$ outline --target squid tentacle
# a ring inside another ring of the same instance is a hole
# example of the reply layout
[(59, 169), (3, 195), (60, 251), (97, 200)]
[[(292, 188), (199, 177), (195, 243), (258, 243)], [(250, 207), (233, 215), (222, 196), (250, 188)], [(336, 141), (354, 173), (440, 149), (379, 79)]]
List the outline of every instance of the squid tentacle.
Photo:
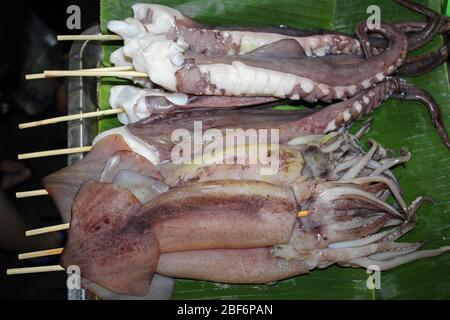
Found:
[(415, 216), (417, 211), (421, 206), (424, 202), (429, 202), (435, 205), (437, 204), (433, 198), (424, 196), (423, 196), (416, 198), (409, 207), (408, 209), (408, 213), (407, 220), (409, 221), (413, 221), (415, 220)]
[[(369, 29), (366, 21), (362, 21), (364, 22), (359, 23), (356, 29), (356, 35), (360, 41), (362, 50), (366, 59), (368, 60), (373, 58), (374, 56), (368, 33), (370, 32), (380, 34), (385, 38), (389, 40), (390, 42), (389, 46), (386, 49), (388, 50), (395, 46), (395, 41), (398, 41), (400, 37), (395, 37), (395, 33), (401, 33), (403, 36), (403, 48), (401, 57), (395, 62), (394, 66), (390, 67), (396, 68), (400, 66), (404, 61), (406, 57), (407, 49), (407, 45), (408, 41), (406, 35), (401, 31), (397, 29), (392, 25), (388, 23), (384, 23), (379, 26), (379, 28), (373, 29)], [(393, 69), (391, 69), (388, 73), (392, 73)]]
[(403, 76), (415, 76), (424, 74), (432, 71), (447, 61), (449, 56), (449, 42), (448, 35), (444, 35), (444, 45), (440, 47), (437, 51), (426, 54), (421, 56), (415, 57), (407, 57), (403, 65), (397, 70), (396, 75)]
[(393, 94), (393, 98), (420, 102), (429, 110), (432, 120), (433, 124), (437, 131), (443, 144), (450, 150), (450, 140), (444, 124), (439, 106), (435, 99), (426, 91), (413, 85), (407, 83), (401, 80), (398, 81), (399, 86), (397, 92)]
[(445, 22), (438, 13), (426, 7), (416, 3), (410, 1), (402, 0), (393, 0), (402, 6), (411, 10), (419, 13), (426, 16), (428, 20), (424, 28), (420, 31), (416, 32), (408, 37), (408, 51), (412, 51), (417, 49), (421, 47), (427, 43), (441, 30), (442, 26)]
[[(423, 30), (426, 26), (428, 22), (420, 21), (405, 21), (401, 22), (394, 22), (395, 27), (401, 30), (406, 33), (419, 32)], [(442, 22), (440, 30), (439, 28), (439, 33), (444, 33), (448, 31), (450, 31), (450, 21), (449, 17), (443, 16), (441, 18), (443, 22)]]
[(408, 212), (408, 208), (405, 201), (402, 197), (400, 188), (397, 187), (397, 185), (387, 178), (382, 176), (371, 176), (369, 177), (362, 177), (356, 178), (349, 180), (342, 180), (335, 182), (338, 183), (344, 183), (365, 184), (369, 184), (375, 182), (379, 182), (385, 184), (389, 189), (393, 195), (395, 199), (399, 204), (404, 212)]
[[(415, 21), (395, 22), (391, 23), (399, 30), (407, 34), (408, 42), (408, 51), (413, 51), (422, 47), (434, 38), (434, 36), (440, 33), (445, 33), (450, 30), (449, 18), (429, 8), (413, 2), (404, 0), (393, 0), (398, 4), (412, 11), (419, 13), (427, 18), (427, 22)], [(385, 39), (383, 39), (378, 35), (374, 34), (369, 36), (370, 44), (372, 45), (374, 52), (385, 49), (387, 46)]]
[(371, 139), (372, 145), (372, 146), (370, 150), (356, 163), (340, 178), (341, 182), (343, 180), (350, 180), (356, 178), (363, 168), (367, 166), (368, 163), (372, 158), (379, 147), (379, 144), (372, 140)]
[[(370, 113), (390, 97), (401, 100), (417, 101), (422, 103), (429, 111), (434, 125), (441, 140), (446, 147), (450, 150), (450, 139), (446, 130), (439, 106), (435, 99), (426, 91), (411, 84), (407, 84), (405, 80), (400, 78), (390, 77), (389, 78), (374, 87), (374, 88), (361, 92), (351, 99), (327, 107), (323, 113), (328, 112), (328, 116), (335, 116), (328, 123), (325, 132), (333, 131), (344, 124)], [(339, 114), (334, 110), (340, 110)], [(319, 113), (312, 115), (317, 117)]]
[(367, 257), (369, 259), (377, 261), (386, 261), (391, 259), (397, 257), (414, 252), (421, 248), (422, 247), (424, 243), (423, 242), (419, 242), (417, 243), (413, 243), (408, 247), (402, 248), (402, 250), (392, 250), (376, 253)]
[(381, 166), (375, 170), (369, 175), (374, 176), (375, 176), (379, 175), (393, 167), (407, 162), (411, 159), (411, 154), (407, 149), (403, 149), (400, 156), (395, 158), (386, 159), (380, 160)]
[(382, 271), (388, 270), (407, 263), (422, 259), (441, 255), (445, 253), (450, 252), (450, 246), (445, 246), (440, 248), (427, 250), (417, 251), (410, 253), (404, 254), (403, 252), (399, 252), (397, 256), (392, 258), (388, 260), (376, 260), (368, 258), (361, 258), (355, 259), (350, 261), (348, 264), (361, 267), (366, 268), (372, 265), (377, 265), (380, 269)]
[(413, 230), (416, 226), (416, 225), (417, 224), (406, 221), (399, 226), (395, 228), (392, 232), (382, 239), (380, 240), (383, 242), (391, 242), (397, 240), (397, 239)]
[(377, 233), (360, 239), (340, 242), (335, 242), (328, 245), (328, 248), (335, 249), (344, 248), (359, 247), (365, 245), (366, 245), (377, 242), (385, 238), (389, 235), (396, 231), (399, 227), (398, 227), (391, 230), (388, 230)]
[(410, 250), (412, 246), (417, 247), (417, 243), (412, 244), (406, 243), (396, 243), (391, 242), (387, 243), (373, 243), (368, 245), (357, 247), (333, 249), (328, 248), (316, 250), (314, 256), (307, 260), (308, 265), (313, 268), (317, 267), (320, 268), (327, 267), (331, 263), (338, 263), (338, 264), (350, 262), (351, 263), (356, 260), (381, 252), (388, 251), (394, 251), (401, 252), (404, 250)]
[(406, 219), (396, 228), (391, 231), (388, 235), (381, 240), (381, 241), (385, 242), (394, 241), (414, 229), (416, 225), (414, 221), (416, 216), (417, 211), (425, 201), (432, 201), (432, 198), (422, 196), (415, 199), (408, 208), (407, 213)]
[(354, 135), (354, 137), (358, 140), (360, 140), (370, 129), (373, 123), (373, 121), (372, 117), (369, 117), (364, 124)]
[(320, 196), (323, 201), (332, 201), (341, 199), (344, 200), (353, 199), (363, 201), (375, 206), (376, 207), (389, 213), (395, 217), (399, 217), (403, 219), (402, 215), (390, 205), (382, 201), (378, 198), (369, 192), (363, 190), (359, 188), (347, 186), (347, 187), (338, 186), (338, 187), (331, 188), (324, 191)]
[[(408, 215), (402, 224), (393, 229), (388, 230), (373, 234), (360, 239), (347, 241), (330, 243), (327, 248), (316, 250), (314, 254), (305, 261), (312, 268), (323, 268), (333, 263), (337, 263), (343, 266), (361, 266), (366, 268), (370, 265), (378, 265), (383, 271), (405, 263), (423, 258), (435, 256), (450, 251), (450, 247), (444, 247), (432, 250), (417, 251), (425, 242), (407, 243), (395, 243), (394, 241), (403, 235), (414, 229), (415, 223), (411, 222), (414, 218), (417, 210), (424, 202), (431, 199), (426, 197), (418, 197), (408, 208)], [(277, 246), (275, 250), (277, 256), (288, 258), (304, 257), (305, 253), (298, 249), (295, 254), (289, 246)]]
[[(385, 175), (391, 179), (400, 189), (401, 191), (401, 188), (397, 178), (395, 176), (390, 170), (385, 170), (384, 172), (383, 170), (383, 175)], [(382, 163), (379, 162), (374, 160), (371, 160), (368, 165), (368, 168), (375, 171), (376, 170), (382, 167)]]

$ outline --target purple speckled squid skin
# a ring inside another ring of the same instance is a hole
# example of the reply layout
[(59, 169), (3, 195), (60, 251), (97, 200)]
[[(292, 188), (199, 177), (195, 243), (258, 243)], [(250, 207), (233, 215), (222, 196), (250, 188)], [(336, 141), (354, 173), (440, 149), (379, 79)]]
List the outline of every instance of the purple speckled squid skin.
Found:
[[(284, 143), (297, 136), (326, 133), (361, 117), (365, 114), (369, 113), (383, 102), (388, 94), (395, 88), (396, 81), (387, 81), (375, 87), (360, 93), (349, 99), (319, 110), (315, 109), (288, 111), (264, 109), (202, 110), (186, 110), (179, 112), (153, 115), (137, 123), (127, 125), (127, 129), (130, 133), (154, 148), (158, 153), (161, 161), (170, 159), (172, 149), (175, 145), (171, 139), (172, 132), (176, 129), (186, 129), (192, 133), (195, 121), (201, 121), (203, 130), (214, 128), (221, 130), (241, 128), (245, 130), (249, 128), (258, 129), (275, 129), (279, 130), (280, 143)], [(83, 182), (99, 178), (106, 162), (113, 154), (119, 151), (130, 151), (130, 148), (122, 138), (116, 134), (105, 138), (95, 145), (87, 157), (70, 166), (57, 171), (49, 175), (43, 179), (43, 184), (52, 196), (60, 212), (67, 220), (70, 216), (70, 206), (77, 191)], [(152, 171), (150, 162), (148, 171)]]
[[(299, 53), (299, 44), (294, 40), (281, 40), (244, 55), (232, 56), (209, 56), (193, 53), (186, 53), (186, 60), (182, 67), (176, 72), (177, 80), (177, 91), (197, 95), (217, 95), (232, 96), (233, 93), (221, 88), (221, 83), (214, 83), (209, 74), (201, 71), (200, 66), (217, 65), (227, 65), (232, 66), (238, 62), (245, 66), (255, 68), (262, 71), (267, 70), (274, 71), (291, 76), (300, 77), (299, 84), (284, 96), (279, 98), (301, 99), (311, 102), (319, 100), (330, 102), (334, 99), (344, 99), (352, 96), (359, 92), (367, 89), (384, 80), (386, 76), (392, 74), (402, 64), (407, 52), (407, 39), (405, 34), (386, 24), (378, 31), (389, 36), (390, 45), (386, 50), (367, 60), (351, 57), (343, 57), (336, 59), (328, 57), (308, 57)], [(241, 93), (242, 96), (256, 95), (261, 96), (266, 94), (261, 87), (261, 92)], [(223, 79), (231, 75), (223, 74)], [(307, 81), (308, 87), (304, 85)]]
[[(75, 197), (72, 208), (72, 219), (68, 240), (61, 259), (61, 266), (78, 265), (82, 268), (86, 287), (99, 293), (132, 296), (150, 296), (152, 279), (157, 274), (172, 278), (186, 278), (228, 283), (267, 283), (306, 273), (316, 268), (323, 268), (335, 263), (344, 266), (366, 266), (376, 260), (384, 270), (415, 260), (445, 253), (450, 248), (418, 251), (422, 243), (395, 243), (397, 238), (415, 227), (413, 216), (423, 200), (418, 198), (409, 208), (404, 204), (395, 178), (385, 169), (372, 176), (383, 165), (374, 158), (385, 157), (383, 150), (377, 155), (378, 144), (374, 142), (369, 153), (364, 153), (355, 138), (346, 134), (310, 136), (309, 141), (285, 147), (298, 151), (284, 154), (287, 158), (281, 169), (287, 174), (283, 180), (270, 183), (262, 180), (256, 175), (240, 179), (231, 171), (220, 171), (221, 178), (210, 180), (195, 179), (190, 183), (171, 188), (142, 202), (135, 195), (136, 189), (132, 182), (127, 186), (98, 181), (90, 181), (83, 184)], [(386, 201), (391, 193), (403, 209), (396, 209)], [(253, 174), (247, 166), (235, 165), (235, 170)], [(210, 170), (220, 170), (220, 165), (211, 165)], [(389, 231), (381, 230), (388, 226), (397, 226)], [(302, 166), (295, 166), (295, 161), (301, 160)], [(384, 257), (380, 262), (373, 257)]]

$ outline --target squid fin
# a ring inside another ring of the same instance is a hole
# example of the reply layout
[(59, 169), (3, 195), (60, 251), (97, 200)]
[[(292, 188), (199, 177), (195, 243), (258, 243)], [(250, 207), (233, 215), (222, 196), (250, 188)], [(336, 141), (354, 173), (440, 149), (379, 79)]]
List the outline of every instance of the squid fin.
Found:
[(303, 49), (297, 41), (293, 39), (283, 39), (263, 46), (256, 49), (246, 54), (249, 55), (263, 57), (269, 57), (290, 58), (294, 58), (305, 57), (306, 55)]
[(75, 264), (80, 268), (81, 276), (111, 291), (119, 294), (141, 296), (146, 294), (156, 269), (159, 256), (159, 242), (145, 225), (135, 221), (141, 209), (141, 202), (129, 191), (112, 184), (95, 181), (91, 181), (82, 185), (75, 199), (72, 209), (72, 220), (68, 240), (62, 255), (61, 264), (64, 268)]

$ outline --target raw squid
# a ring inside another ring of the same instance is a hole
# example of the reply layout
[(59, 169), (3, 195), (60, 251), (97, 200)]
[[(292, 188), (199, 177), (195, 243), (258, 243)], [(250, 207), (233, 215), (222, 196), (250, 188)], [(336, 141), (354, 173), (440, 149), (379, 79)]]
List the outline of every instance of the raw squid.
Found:
[(348, 64), (308, 57), (303, 54), (297, 41), (290, 39), (280, 40), (239, 56), (207, 56), (188, 51), (180, 45), (172, 41), (155, 39), (154, 41), (142, 40), (138, 45), (128, 49), (126, 43), (123, 50), (128, 50), (135, 69), (148, 74), (151, 81), (170, 91), (174, 91), (197, 95), (254, 96), (264, 96), (280, 98), (301, 99), (309, 101), (341, 99), (352, 96), (359, 90), (363, 90), (381, 81), (388, 75), (393, 73), (402, 63), (406, 55), (406, 38), (404, 34), (389, 25), (384, 25), (377, 31), (389, 39), (390, 45), (387, 49), (370, 59)]
[[(347, 134), (332, 133), (327, 135), (305, 135), (296, 137), (280, 147), (283, 160), (280, 166), (281, 174), (271, 179), (262, 178), (252, 164), (226, 166), (214, 164), (193, 170), (194, 180), (186, 179), (193, 168), (187, 165), (163, 172), (162, 182), (141, 174), (130, 168), (118, 171), (107, 166), (103, 169), (110, 182), (90, 180), (81, 186), (73, 202), (71, 227), (68, 241), (61, 260), (62, 266), (79, 265), (90, 289), (95, 292), (100, 288), (122, 295), (143, 296), (148, 294), (151, 280), (155, 273), (176, 278), (198, 279), (228, 283), (266, 283), (291, 277), (336, 263), (343, 266), (365, 266), (376, 264), (383, 270), (421, 258), (438, 255), (449, 251), (449, 247), (418, 251), (423, 243), (395, 243), (397, 238), (414, 228), (416, 210), (426, 198), (420, 197), (408, 207), (403, 199), (401, 189), (389, 169), (408, 158), (399, 159), (389, 158), (387, 151), (373, 141), (369, 151), (365, 153), (355, 138)], [(144, 189), (129, 179), (130, 171), (143, 177), (143, 184), (156, 191), (143, 195), (136, 191)], [(395, 200), (395, 206), (386, 202), (390, 194)]]
[[(109, 21), (109, 28), (123, 37), (125, 45), (111, 55), (111, 62), (117, 66), (132, 65), (139, 71), (146, 72), (153, 82), (167, 89), (196, 95), (265, 96), (279, 98), (302, 99), (313, 102), (319, 100), (327, 101), (349, 97), (355, 94), (356, 90), (364, 90), (393, 73), (405, 60), (406, 50), (415, 50), (430, 41), (438, 33), (448, 29), (448, 21), (428, 8), (407, 1), (397, 0), (398, 3), (429, 18), (427, 23), (397, 23), (394, 28), (388, 24), (369, 34), (364, 29), (365, 23), (361, 23), (357, 29), (358, 40), (329, 31), (304, 32), (283, 28), (259, 28), (221, 30), (200, 25), (173, 9), (159, 5), (137, 4), (133, 6), (135, 16), (124, 21)], [(430, 55), (411, 60), (400, 71), (403, 75), (416, 74), (426, 65), (428, 69), (438, 65)], [(412, 33), (407, 39), (401, 30)], [(447, 55), (444, 49), (438, 56), (443, 57)], [(357, 53), (348, 57), (340, 53)], [(367, 60), (359, 56), (362, 50)], [(383, 39), (386, 43), (379, 48), (380, 43)], [(331, 53), (339, 55), (326, 56)]]
[[(65, 221), (70, 218), (70, 206), (77, 191), (82, 183), (100, 177), (103, 168), (111, 155), (119, 151), (132, 151), (124, 155), (132, 154), (133, 161), (138, 161), (145, 164), (150, 176), (160, 179), (158, 170), (154, 166), (169, 161), (172, 156), (172, 152), (178, 138), (173, 136), (175, 129), (183, 129), (193, 135), (196, 123), (201, 124), (200, 134), (209, 129), (217, 129), (224, 133), (229, 129), (255, 129), (278, 130), (280, 143), (286, 143), (295, 137), (303, 135), (328, 133), (343, 127), (371, 112), (393, 94), (397, 94), (400, 99), (419, 99), (430, 111), (435, 126), (444, 144), (450, 149), (450, 143), (437, 105), (432, 97), (415, 87), (400, 83), (395, 79), (389, 79), (372, 88), (357, 94), (352, 98), (321, 109), (313, 109), (290, 111), (263, 109), (205, 110), (187, 110), (183, 112), (178, 112), (155, 114), (135, 123), (101, 133), (94, 141), (94, 148), (85, 159), (69, 167), (56, 172), (46, 177), (43, 182), (46, 189), (52, 196)], [(130, 118), (136, 116), (131, 113)], [(134, 91), (141, 92), (139, 88)]]
[[(214, 128), (224, 132), (229, 128), (279, 130), (279, 140), (283, 143), (299, 135), (308, 134), (324, 133), (327, 128), (333, 130), (337, 128), (329, 128), (328, 124), (338, 116), (345, 121), (350, 121), (345, 112), (353, 103), (350, 98), (349, 104), (343, 104), (324, 110), (308, 110), (292, 111), (270, 110), (249, 110), (245, 109), (188, 111), (179, 113), (157, 114), (135, 123), (101, 133), (94, 141), (94, 147), (85, 158), (71, 166), (58, 171), (44, 178), (43, 185), (53, 198), (64, 220), (68, 220), (70, 216), (70, 210), (73, 199), (81, 184), (90, 180), (97, 180), (101, 177), (102, 171), (111, 156), (117, 152), (124, 151), (120, 156), (123, 161), (129, 159), (135, 166), (137, 162), (142, 163), (141, 170), (146, 170), (149, 176), (158, 179), (159, 171), (153, 167), (170, 160), (172, 151), (176, 143), (177, 138), (171, 139), (175, 129), (184, 129), (193, 134), (196, 122), (202, 124), (201, 133), (208, 129)], [(116, 164), (122, 163), (116, 160)]]
[[(146, 72), (148, 68), (157, 68), (149, 74), (162, 80), (157, 83), (170, 90), (188, 93), (165, 93), (157, 89), (140, 89), (124, 86), (113, 88), (109, 102), (113, 108), (122, 108), (126, 112), (119, 115), (120, 121), (125, 124), (143, 119), (154, 114), (201, 108), (232, 108), (275, 103), (281, 99), (301, 99), (311, 102), (319, 100), (327, 102), (350, 98), (342, 103), (336, 103), (330, 106), (328, 122), (322, 132), (334, 130), (345, 124), (366, 114), (390, 97), (420, 101), (430, 110), (434, 124), (444, 144), (450, 149), (450, 142), (436, 102), (426, 91), (404, 84), (404, 80), (386, 77), (396, 71), (404, 59), (406, 50), (416, 49), (428, 41), (438, 32), (443, 32), (448, 26), (448, 20), (422, 6), (407, 1), (397, 0), (402, 5), (428, 17), (428, 23), (399, 23), (395, 28), (387, 23), (374, 33), (368, 34), (367, 26), (362, 22), (357, 29), (357, 35), (362, 42), (361, 47), (367, 60), (357, 55), (329, 55), (313, 57), (304, 54), (301, 41), (297, 38), (286, 37), (264, 43), (251, 51), (227, 52), (200, 49), (204, 42), (186, 35), (193, 33), (202, 38), (207, 33), (217, 34), (217, 30), (204, 28), (172, 9), (156, 5), (134, 5), (135, 18), (109, 22), (126, 41), (122, 50), (127, 51), (134, 65)], [(430, 70), (445, 60), (449, 50), (444, 46), (438, 53), (411, 59), (398, 70), (402, 74), (416, 74)], [(375, 35), (380, 35), (388, 40), (388, 44), (374, 54), (372, 45)], [(251, 39), (265, 39), (264, 32), (251, 34)], [(167, 51), (154, 48), (168, 44)], [(175, 73), (166, 72), (165, 66), (170, 66)], [(347, 109), (338, 116), (334, 110)], [(407, 39), (400, 30), (411, 33)], [(160, 63), (155, 62), (156, 56), (161, 59)], [(339, 85), (326, 83), (338, 81)], [(189, 41), (185, 41), (183, 36), (188, 37)], [(167, 81), (172, 84), (166, 87)], [(313, 41), (309, 36), (307, 41)]]
[[(207, 55), (229, 55), (244, 54), (271, 43), (285, 39), (293, 39), (297, 41), (306, 56), (324, 56), (330, 54), (348, 54), (361, 55), (362, 51), (359, 41), (354, 37), (333, 31), (325, 30), (296, 30), (285, 26), (275, 27), (213, 27), (199, 24), (175, 9), (160, 5), (139, 3), (132, 6), (134, 16), (121, 21), (110, 21), (107, 28), (120, 35), (127, 44), (137, 40), (158, 36), (162, 39), (170, 40), (186, 45), (190, 50)], [(402, 0), (394, 1), (410, 10), (417, 12), (427, 17), (428, 22), (415, 21), (411, 22), (394, 22), (395, 27), (409, 34), (408, 45), (409, 50), (415, 50), (431, 39), (437, 32), (442, 33), (448, 30), (448, 20), (432, 10), (418, 4)], [(128, 56), (124, 55), (122, 47), (112, 57), (111, 62), (118, 65), (131, 64)], [(381, 38), (372, 36), (370, 40), (378, 50), (384, 48), (388, 45)]]
[(270, 97), (230, 97), (208, 96), (191, 96), (181, 93), (164, 92), (163, 90), (146, 88), (141, 88), (133, 86), (121, 85), (111, 87), (109, 102), (112, 109), (120, 108), (126, 111), (118, 115), (119, 121), (123, 124), (135, 123), (154, 114), (193, 109), (199, 109), (208, 108), (212, 109), (227, 108), (238, 108), (248, 106), (266, 105), (278, 100)]
[(293, 38), (299, 43), (306, 55), (311, 56), (321, 56), (331, 53), (361, 53), (359, 42), (353, 38), (345, 35), (323, 30), (318, 31), (310, 30), (296, 30), (284, 27), (277, 28), (265, 27), (249, 27), (243, 28), (231, 27), (226, 30), (222, 27), (213, 27), (201, 25), (174, 9), (162, 5), (138, 3), (132, 6), (134, 17), (128, 18), (123, 21), (109, 21), (108, 29), (120, 35), (126, 43), (131, 43), (137, 40), (156, 38), (174, 41), (188, 47), (192, 51), (209, 55), (216, 55), (245, 54), (259, 47), (288, 38)]
[[(111, 108), (120, 108), (126, 111), (119, 115), (119, 120), (124, 124), (134, 123), (155, 114), (196, 109), (228, 109), (249, 106), (269, 107), (277, 103), (276, 99), (265, 97), (239, 97), (197, 96), (189, 96), (179, 93), (167, 93), (163, 91), (154, 89), (142, 89), (131, 86), (115, 86), (111, 88), (110, 102)], [(450, 143), (441, 114), (439, 106), (432, 96), (424, 90), (407, 83), (403, 78), (389, 78), (372, 88), (362, 91), (346, 101), (332, 104), (315, 117), (321, 116), (323, 120), (328, 117), (323, 116), (327, 111), (332, 119), (326, 124), (325, 133), (339, 128), (370, 113), (390, 97), (402, 100), (412, 100), (422, 103), (429, 111), (434, 125), (444, 145), (450, 149)], [(320, 127), (320, 120), (314, 125)]]

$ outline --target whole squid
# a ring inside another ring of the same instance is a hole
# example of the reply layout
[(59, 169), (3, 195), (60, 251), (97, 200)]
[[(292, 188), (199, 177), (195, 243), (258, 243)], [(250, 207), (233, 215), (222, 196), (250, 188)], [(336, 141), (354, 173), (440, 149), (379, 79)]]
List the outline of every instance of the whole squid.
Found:
[[(126, 112), (119, 114), (119, 119), (123, 124), (136, 123), (153, 115), (170, 113), (177, 111), (184, 111), (200, 109), (221, 109), (240, 108), (246, 106), (265, 108), (270, 107), (277, 103), (276, 99), (268, 97), (242, 97), (190, 96), (180, 93), (169, 93), (154, 89), (137, 88), (133, 86), (115, 86), (111, 89), (110, 102), (111, 108), (121, 108)], [(384, 102), (390, 98), (417, 101), (424, 105), (430, 113), (433, 124), (444, 145), (450, 149), (450, 142), (441, 113), (439, 105), (433, 97), (426, 91), (408, 83), (403, 78), (391, 77), (373, 87), (360, 92), (348, 100), (329, 105), (319, 113), (315, 114), (313, 119), (322, 118), (313, 125), (318, 130), (323, 129), (324, 120), (329, 119), (323, 132), (329, 132), (340, 128), (370, 113)], [(328, 113), (328, 117), (322, 116)]]
[[(347, 134), (332, 133), (325, 135), (305, 135), (297, 137), (280, 146), (280, 173), (271, 177), (261, 177), (259, 169), (263, 164), (202, 165), (193, 168), (189, 165), (176, 165), (162, 172), (163, 180), (159, 181), (135, 172), (130, 168), (118, 171), (112, 166), (105, 166), (102, 176), (108, 178), (86, 182), (79, 189), (72, 206), (72, 219), (68, 241), (61, 259), (62, 266), (79, 265), (89, 288), (94, 291), (100, 288), (122, 295), (142, 296), (148, 294), (150, 283), (155, 273), (176, 278), (199, 279), (227, 283), (266, 283), (291, 277), (336, 263), (345, 266), (365, 266), (375, 263), (383, 270), (414, 260), (448, 252), (449, 246), (433, 250), (417, 251), (423, 243), (395, 243), (395, 239), (413, 229), (416, 210), (426, 198), (420, 197), (409, 206), (404, 201), (397, 181), (389, 170), (399, 159), (390, 158), (389, 152), (373, 141), (368, 152), (363, 151), (356, 138)], [(387, 199), (391, 194), (397, 204), (388, 204)], [(135, 175), (143, 177), (138, 184)]]
[[(209, 56), (189, 51), (172, 41), (156, 40), (152, 42), (142, 41), (139, 46), (130, 48), (133, 64), (136, 70), (147, 74), (152, 82), (170, 91), (196, 95), (235, 96), (261, 96), (281, 98), (300, 99), (312, 102), (320, 100), (344, 99), (353, 96), (360, 90), (364, 90), (381, 81), (394, 72), (405, 60), (407, 48), (407, 39), (404, 33), (387, 24), (383, 24), (375, 32), (380, 33), (389, 40), (389, 46), (380, 53), (367, 60), (358, 60), (351, 63), (343, 63), (339, 60), (325, 59), (310, 57), (304, 55), (298, 42), (292, 39), (285, 39), (260, 47), (243, 55)], [(362, 34), (368, 32), (364, 22), (358, 28)]]
[[(196, 108), (233, 108), (254, 105), (273, 105), (280, 99), (302, 99), (312, 102), (319, 100), (328, 102), (351, 97), (355, 103), (343, 102), (349, 107), (342, 117), (328, 123), (325, 132), (336, 129), (345, 124), (366, 114), (390, 97), (420, 101), (430, 110), (433, 122), (444, 144), (450, 149), (450, 142), (436, 102), (426, 91), (407, 84), (402, 80), (385, 77), (394, 72), (404, 60), (405, 46), (400, 30), (407, 32), (406, 45), (407, 50), (415, 50), (433, 38), (437, 32), (445, 32), (449, 21), (430, 9), (408, 1), (398, 0), (399, 4), (425, 15), (429, 20), (425, 23), (397, 23), (393, 29), (388, 23), (369, 35), (365, 22), (358, 26), (357, 33), (365, 59), (356, 55), (332, 55), (311, 59), (311, 54), (304, 54), (305, 42), (295, 37), (292, 31), (284, 37), (280, 34), (259, 32), (248, 33), (242, 32), (233, 34), (239, 38), (223, 42), (217, 30), (201, 26), (172, 9), (163, 6), (138, 4), (133, 7), (135, 18), (109, 22), (113, 29), (123, 36), (133, 54), (139, 51), (140, 43), (150, 50), (151, 42), (160, 43), (161, 39), (187, 43), (186, 59), (178, 59), (176, 49), (170, 56), (171, 63), (176, 66), (176, 77), (171, 79), (170, 73), (150, 72), (156, 77), (162, 76), (161, 81), (177, 82), (177, 87), (170, 88), (191, 94), (167, 93), (152, 89), (131, 89), (121, 86), (112, 90), (110, 102), (113, 108), (122, 108), (127, 112), (118, 116), (124, 124), (133, 122), (155, 113), (165, 113)], [(397, 73), (406, 75), (427, 72), (444, 61), (449, 54), (446, 44), (439, 52), (427, 55), (423, 58), (410, 58)], [(260, 44), (249, 50), (240, 48), (238, 52), (223, 51), (219, 44), (250, 38)], [(146, 53), (135, 62), (143, 68), (154, 64), (158, 68), (164, 68), (164, 63), (145, 62), (152, 56)], [(215, 38), (217, 43), (210, 52), (200, 46), (208, 44), (209, 38)], [(385, 37), (388, 44), (380, 49), (373, 42), (380, 39), (377, 34)], [(351, 81), (343, 85), (329, 85), (325, 81)], [(318, 41), (323, 45), (330, 46), (328, 41)], [(176, 61), (184, 64), (180, 69)], [(204, 74), (201, 65), (208, 70)], [(167, 58), (157, 50), (160, 57)], [(391, 60), (395, 56), (403, 58)], [(376, 99), (371, 99), (374, 91)], [(276, 66), (270, 67), (274, 61)], [(365, 77), (371, 72), (371, 77)], [(264, 83), (264, 89), (259, 85)]]
[[(229, 55), (244, 54), (263, 46), (284, 39), (293, 39), (297, 41), (306, 56), (319, 56), (343, 54), (352, 55), (362, 55), (361, 47), (357, 37), (348, 35), (334, 31), (309, 29), (303, 30), (293, 29), (286, 26), (270, 27), (245, 26), (241, 27), (231, 26), (227, 27), (202, 25), (172, 8), (155, 4), (138, 4), (132, 6), (134, 17), (120, 21), (116, 20), (108, 22), (108, 29), (122, 36), (126, 43), (148, 38), (157, 35), (165, 39), (186, 44), (192, 51), (206, 55), (216, 55), (220, 56)], [(394, 0), (399, 4), (410, 10), (420, 13), (427, 18), (427, 22), (418, 21), (410, 22), (394, 22), (395, 27), (408, 33), (408, 47), (410, 51), (415, 50), (422, 46), (438, 33), (442, 33), (448, 30), (448, 19), (425, 7), (410, 1), (402, 0)], [(111, 62), (117, 64), (126, 63), (130, 64), (129, 57), (124, 56), (124, 48), (120, 48), (111, 58)], [(371, 42), (377, 50), (385, 49), (387, 45), (386, 41), (379, 37), (371, 36)]]
[[(232, 28), (228, 30), (200, 25), (173, 9), (159, 5), (137, 4), (133, 6), (135, 17), (119, 21), (109, 21), (109, 28), (123, 37), (126, 44), (111, 56), (111, 62), (116, 65), (133, 65), (136, 70), (147, 73), (153, 82), (169, 90), (198, 95), (235, 96), (301, 99), (313, 102), (319, 100), (344, 99), (353, 95), (361, 88), (366, 89), (396, 71), (405, 60), (406, 51), (412, 51), (426, 44), (439, 32), (445, 32), (448, 28), (448, 20), (432, 10), (409, 1), (397, 0), (402, 6), (427, 16), (427, 23), (410, 23), (384, 24), (369, 33), (364, 22), (358, 26), (356, 39), (330, 31), (303, 31), (281, 28)], [(441, 50), (435, 55), (415, 58), (399, 72), (404, 75), (430, 70), (443, 62), (448, 50)], [(410, 33), (406, 39), (403, 31)], [(272, 81), (263, 81), (268, 76)]]
[(94, 141), (94, 148), (84, 159), (73, 165), (58, 171), (44, 178), (43, 183), (46, 189), (52, 196), (64, 220), (68, 221), (70, 217), (70, 209), (75, 195), (83, 182), (100, 178), (103, 169), (111, 155), (119, 151), (128, 151), (119, 156), (131, 155), (134, 162), (142, 163), (141, 168), (150, 172), (152, 177), (162, 180), (159, 169), (154, 166), (170, 160), (172, 151), (177, 142), (173, 140), (172, 133), (177, 129), (184, 129), (193, 134), (195, 123), (201, 123), (203, 132), (209, 129), (218, 129), (224, 133), (228, 129), (256, 129), (279, 130), (279, 143), (285, 143), (297, 136), (328, 133), (342, 128), (365, 115), (370, 113), (384, 101), (392, 96), (402, 99), (418, 100), (424, 104), (430, 112), (433, 122), (444, 144), (450, 149), (450, 142), (437, 103), (429, 94), (418, 88), (406, 84), (400, 80), (393, 78), (385, 81), (374, 87), (361, 92), (349, 99), (321, 109), (311, 109), (292, 111), (261, 109), (203, 110), (187, 110), (180, 112), (154, 114), (137, 122), (101, 133)]

